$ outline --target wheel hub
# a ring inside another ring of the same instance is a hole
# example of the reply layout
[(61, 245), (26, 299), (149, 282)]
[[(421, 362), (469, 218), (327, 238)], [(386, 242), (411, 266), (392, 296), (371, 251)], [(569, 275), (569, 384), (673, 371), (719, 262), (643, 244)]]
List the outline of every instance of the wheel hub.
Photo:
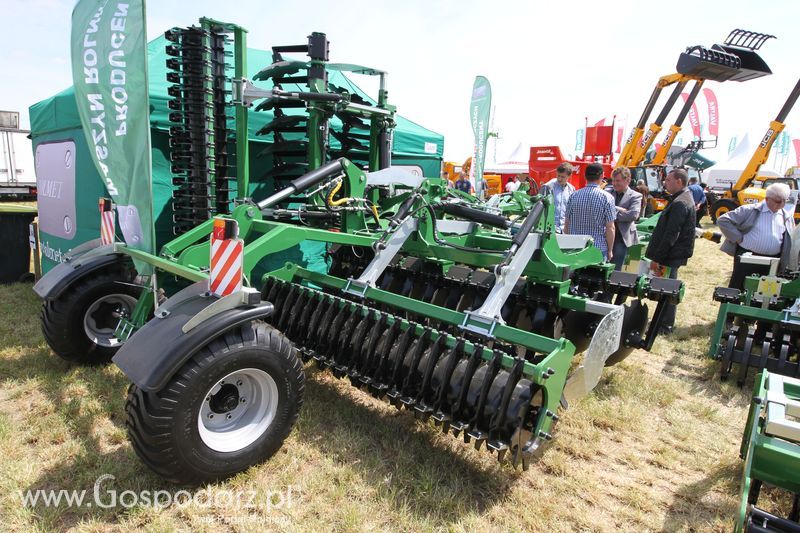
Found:
[(121, 317), (131, 315), (137, 301), (135, 297), (127, 294), (108, 294), (99, 298), (91, 304), (84, 315), (83, 323), (85, 333), (95, 344), (105, 347), (112, 347), (121, 344), (115, 332)]
[(212, 412), (219, 414), (226, 413), (233, 410), (239, 406), (240, 398), (238, 388), (234, 385), (225, 383), (217, 394), (212, 395), (209, 401), (209, 406)]
[(249, 446), (265, 433), (271, 424), (277, 412), (279, 395), (277, 386), (273, 378), (264, 370), (253, 368), (248, 368), (235, 371), (223, 377), (204, 395), (197, 418), (199, 434), (203, 442), (211, 449), (221, 452), (234, 452)]

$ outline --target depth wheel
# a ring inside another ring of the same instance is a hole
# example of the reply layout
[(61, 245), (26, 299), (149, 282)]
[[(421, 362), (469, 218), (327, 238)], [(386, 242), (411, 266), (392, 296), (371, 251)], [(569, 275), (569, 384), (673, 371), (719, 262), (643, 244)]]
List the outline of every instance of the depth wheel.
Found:
[(144, 463), (159, 475), (176, 484), (194, 486), (228, 477), (269, 458), (278, 450), (296, 422), (303, 398), (305, 378), (302, 364), (292, 343), (274, 328), (262, 322), (254, 322), (217, 338), (190, 359), (160, 392), (146, 392), (131, 384), (126, 404), (128, 434), (135, 451)]
[(107, 363), (121, 346), (121, 342), (114, 333), (122, 315), (130, 317), (136, 305), (141, 289), (130, 284), (133, 279), (133, 272), (122, 268), (91, 273), (79, 279), (55, 300), (46, 300), (43, 305), (40, 317), (43, 335), (51, 348), (61, 359), (80, 364), (96, 364)]

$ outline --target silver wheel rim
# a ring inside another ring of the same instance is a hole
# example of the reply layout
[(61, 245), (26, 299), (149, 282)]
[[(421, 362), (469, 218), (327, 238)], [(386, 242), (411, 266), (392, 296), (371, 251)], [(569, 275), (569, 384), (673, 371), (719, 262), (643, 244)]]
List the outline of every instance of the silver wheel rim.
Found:
[(220, 452), (233, 452), (243, 449), (254, 442), (268, 429), (275, 417), (278, 405), (278, 388), (273, 378), (262, 369), (246, 368), (230, 373), (221, 379), (204, 395), (198, 418), (198, 430), (203, 443), (213, 450)]
[(83, 322), (86, 335), (96, 344), (103, 347), (113, 347), (121, 344), (114, 331), (123, 314), (130, 317), (138, 299), (127, 294), (108, 294), (94, 301), (85, 313)]

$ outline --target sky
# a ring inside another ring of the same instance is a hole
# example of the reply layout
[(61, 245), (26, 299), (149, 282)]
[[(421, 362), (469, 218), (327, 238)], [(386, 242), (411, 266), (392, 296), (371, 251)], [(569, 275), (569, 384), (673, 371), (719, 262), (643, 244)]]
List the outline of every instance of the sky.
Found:
[[(759, 52), (775, 74), (747, 82), (705, 83), (719, 98), (719, 148), (702, 153), (711, 160), (726, 160), (730, 137), (761, 139), (800, 76), (799, 0), (732, 0), (649, 2), (626, 0), (563, 1), (383, 0), (336, 2), (313, 0), (293, 2), (239, 0), (235, 2), (152, 0), (147, 5), (148, 41), (174, 26), (189, 26), (204, 16), (246, 27), (249, 47), (267, 49), (273, 45), (302, 44), (313, 30), (326, 33), (330, 41), (330, 61), (362, 64), (388, 71), (389, 98), (401, 115), (445, 136), (444, 159), (461, 162), (472, 153), (473, 139), (468, 113), (472, 84), (476, 75), (486, 76), (492, 84), (494, 114), (491, 127), (500, 137), (487, 143), (488, 159), (504, 160), (518, 146), (559, 145), (565, 155), (575, 154), (576, 130), (605, 118), (631, 127), (637, 122), (659, 76), (673, 73), (680, 53), (689, 45), (722, 43), (731, 29), (740, 28), (775, 35)], [(71, 85), (69, 47), (72, 0), (0, 0), (4, 23), (0, 38), (0, 109), (21, 111), (23, 127), (28, 125), (27, 108)], [(800, 137), (800, 103), (785, 120), (790, 137)], [(767, 166), (783, 168), (796, 163), (793, 149), (786, 158), (770, 158)], [(374, 96), (377, 88), (370, 79), (356, 76), (355, 81)], [(697, 102), (701, 122), (707, 122), (706, 101), (701, 96)], [(678, 103), (665, 124), (671, 124), (680, 107)], [(691, 138), (687, 119), (681, 138)], [(670, 93), (665, 89), (657, 111)]]

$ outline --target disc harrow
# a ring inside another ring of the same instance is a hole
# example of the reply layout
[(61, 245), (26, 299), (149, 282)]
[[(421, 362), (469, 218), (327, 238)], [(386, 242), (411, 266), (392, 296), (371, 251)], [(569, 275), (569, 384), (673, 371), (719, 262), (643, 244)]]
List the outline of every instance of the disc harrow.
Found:
[[(237, 26), (204, 18), (199, 27), (169, 33), (170, 148), (175, 175), (176, 238), (165, 244), (157, 256), (119, 243), (85, 252), (75, 267), (101, 265), (121, 254), (154, 266), (153, 286), (117, 328), (122, 345), (112, 359), (133, 382), (126, 405), (128, 430), (136, 453), (157, 473), (177, 483), (196, 484), (221, 479), (271, 457), (289, 434), (301, 408), (305, 385), (302, 360), (310, 361), (391, 404), (524, 469), (552, 438), (558, 411), (589, 393), (599, 382), (603, 367), (623, 359), (635, 348), (651, 349), (666, 305), (681, 301), (683, 283), (612, 270), (588, 236), (555, 234), (552, 198), (514, 193), (493, 206), (449, 188), (445, 180), (410, 174), (397, 167), (391, 150), (396, 108), (387, 102), (386, 72), (353, 64), (329, 65), (326, 35), (312, 32), (306, 44), (274, 47), (274, 62), (253, 77), (273, 87), (258, 86), (245, 77), (246, 30)], [(273, 111), (257, 132), (271, 137), (261, 179), (250, 180), (249, 109)], [(378, 76), (378, 98), (373, 102), (327, 84), (333, 70)], [(298, 247), (306, 259), (326, 254), (328, 262), (294, 263)], [(226, 56), (235, 58), (231, 78), (227, 76)], [(644, 299), (657, 303), (651, 320)], [(283, 53), (308, 55), (301, 61), (282, 57)], [(72, 263), (56, 274), (72, 276)]]
[(766, 371), (790, 377), (800, 377), (800, 316), (796, 303), (800, 293), (800, 283), (793, 274), (782, 277), (774, 276), (749, 276), (745, 282), (744, 291), (719, 286), (714, 293), (714, 299), (721, 303), (708, 355), (721, 361), (721, 378), (726, 379), (731, 373), (735, 373), (738, 385), (744, 385), (750, 368), (760, 373)]
[(432, 419), (443, 432), (463, 437), (465, 443), (474, 442), (475, 448), (496, 452), (499, 461), (509, 460), (513, 465), (527, 469), (530, 460), (552, 436), (548, 431), (535, 431), (548, 418), (550, 429), (559, 417), (544, 407), (543, 400), (546, 391), (533, 377), (531, 361), (442, 329), (396, 316), (371, 305), (355, 302), (345, 297), (270, 277), (264, 287), (261, 297), (275, 303), (275, 310), (270, 319), (271, 323), (298, 344), (304, 361), (314, 360), (320, 368), (329, 369), (337, 378), (347, 378), (352, 385), (390, 403), (399, 409), (405, 408), (422, 420)]

